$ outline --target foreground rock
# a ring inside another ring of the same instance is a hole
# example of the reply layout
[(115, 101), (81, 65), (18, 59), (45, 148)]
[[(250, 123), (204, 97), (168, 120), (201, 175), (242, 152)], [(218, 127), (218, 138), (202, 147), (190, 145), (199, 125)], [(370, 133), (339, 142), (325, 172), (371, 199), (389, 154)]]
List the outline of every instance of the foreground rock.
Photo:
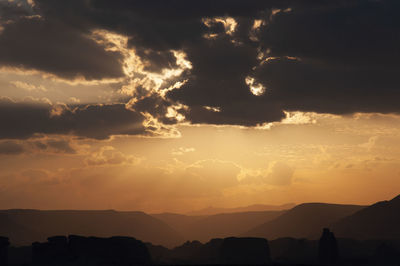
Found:
[(0, 237), (0, 264), (1, 266), (9, 264), (8, 263), (8, 251), (9, 241), (7, 237)]
[(145, 245), (141, 241), (128, 237), (113, 237), (109, 238), (85, 237), (72, 235), (67, 238), (64, 236), (57, 236), (48, 238), (48, 242), (41, 243), (37, 242), (33, 243), (32, 248), (32, 261), (34, 265), (122, 265), (147, 265), (151, 263), (150, 255)]

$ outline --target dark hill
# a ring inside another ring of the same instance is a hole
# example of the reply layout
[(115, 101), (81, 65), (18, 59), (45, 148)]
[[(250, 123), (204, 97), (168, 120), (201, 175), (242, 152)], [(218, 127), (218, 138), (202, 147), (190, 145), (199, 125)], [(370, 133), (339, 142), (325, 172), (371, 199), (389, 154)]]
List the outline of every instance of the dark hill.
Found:
[[(11, 241), (19, 243), (26, 243), (28, 242), (24, 242), (24, 241), (28, 235), (31, 239), (36, 239), (41, 235), (38, 233), (31, 229), (26, 227), (11, 219), (9, 217), (6, 213), (0, 213), (0, 236), (7, 236)], [(29, 244), (32, 242), (27, 243)]]
[(274, 239), (283, 237), (304, 238), (314, 239), (318, 238), (323, 227), (329, 227), (329, 225), (364, 208), (363, 206), (353, 205), (325, 204), (326, 203), (305, 203), (297, 206), (278, 217), (277, 218), (265, 223), (250, 230), (242, 236), (247, 236), (264, 237), (268, 239)]
[(49, 236), (58, 235), (68, 235), (73, 234), (85, 236), (89, 236), (108, 237), (117, 235), (134, 237), (141, 240), (171, 247), (182, 243), (184, 240), (176, 231), (163, 222), (153, 217), (142, 212), (120, 212), (111, 210), (99, 211), (50, 211), (28, 210), (6, 210), (0, 212), (0, 225), (5, 222), (12, 223), (3, 235), (9, 236), (10, 242), (14, 245), (23, 245), (30, 244), (35, 241), (45, 241)]
[(261, 212), (226, 213), (207, 216), (190, 216), (175, 214), (155, 214), (153, 216), (165, 222), (181, 234), (188, 240), (198, 240), (204, 242), (206, 242), (213, 238), (222, 238), (234, 236), (239, 236), (251, 229), (266, 222), (276, 218), (284, 213), (284, 211), (265, 211)]
[(349, 216), (342, 219), (333, 225), (332, 228), (337, 236), (358, 239), (400, 239), (400, 195), (389, 201), (382, 201), (365, 208)]
[(197, 216), (212, 215), (226, 213), (235, 213), (252, 212), (273, 211), (278, 211), (287, 210), (292, 208), (297, 205), (293, 203), (288, 203), (286, 204), (278, 205), (274, 205), (256, 204), (242, 207), (230, 208), (218, 208), (210, 206), (201, 210), (193, 211), (186, 214), (192, 216)]

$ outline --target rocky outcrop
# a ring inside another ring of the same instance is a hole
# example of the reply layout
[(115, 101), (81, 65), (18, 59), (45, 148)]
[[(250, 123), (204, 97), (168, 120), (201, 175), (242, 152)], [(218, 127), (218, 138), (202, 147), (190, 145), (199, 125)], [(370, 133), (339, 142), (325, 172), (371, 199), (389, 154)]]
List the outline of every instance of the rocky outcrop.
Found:
[(35, 242), (32, 246), (32, 257), (34, 265), (52, 265), (56, 264), (69, 265), (119, 265), (123, 266), (138, 265), (147, 265), (151, 263), (149, 253), (143, 242), (130, 237), (113, 237), (109, 238), (87, 237), (72, 235), (67, 238), (64, 236), (48, 237), (48, 242), (42, 243)]
[(6, 237), (0, 237), (0, 266), (3, 266), (8, 265), (8, 253), (9, 239)]
[(266, 239), (260, 238), (233, 238), (226, 238), (224, 239), (220, 248), (220, 262), (223, 264), (266, 264), (270, 262), (270, 252), (268, 242)]
[(319, 241), (318, 252), (318, 259), (320, 263), (325, 264), (333, 264), (337, 262), (338, 260), (338, 248), (336, 239), (333, 233), (328, 228), (324, 228), (323, 231), (322, 235)]

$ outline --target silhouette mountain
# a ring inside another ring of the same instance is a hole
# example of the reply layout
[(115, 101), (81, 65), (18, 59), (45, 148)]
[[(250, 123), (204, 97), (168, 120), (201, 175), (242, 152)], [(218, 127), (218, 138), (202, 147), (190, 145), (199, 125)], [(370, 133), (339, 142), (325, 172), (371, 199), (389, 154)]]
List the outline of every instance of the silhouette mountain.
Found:
[(270, 239), (274, 239), (283, 237), (304, 238), (317, 239), (319, 236), (322, 228), (327, 227), (333, 223), (364, 208), (364, 206), (317, 203), (304, 203), (306, 204), (301, 204), (286, 212), (274, 219), (252, 229), (242, 235), (243, 236), (247, 236), (262, 237)]
[(389, 201), (382, 201), (358, 211), (351, 215), (340, 220), (333, 224), (332, 228), (337, 236), (358, 239), (400, 239), (400, 195)]
[(181, 234), (187, 240), (198, 240), (202, 242), (206, 242), (213, 238), (222, 238), (234, 236), (239, 236), (256, 226), (260, 225), (267, 221), (269, 221), (283, 214), (286, 211), (266, 211), (262, 212), (225, 213), (208, 216), (191, 216), (167, 213), (159, 214), (154, 214), (153, 216), (163, 221)]
[(28, 210), (6, 210), (0, 212), (0, 225), (4, 223), (9, 224), (7, 229), (1, 229), (0, 233), (10, 238), (10, 242), (14, 245), (23, 245), (30, 244), (35, 241), (45, 241), (49, 236), (58, 235), (68, 235), (73, 234), (85, 236), (89, 236), (108, 237), (116, 235), (131, 236), (146, 241), (170, 247), (175, 246), (185, 241), (178, 233), (165, 223), (153, 217), (142, 212), (120, 212), (111, 210), (99, 211), (50, 211)]
[(6, 213), (1, 213), (0, 211), (0, 235), (5, 236), (7, 236), (14, 243), (20, 243), (31, 244), (31, 242), (26, 242), (27, 237), (34, 240), (39, 238), (40, 234), (39, 233), (34, 231), (34, 230), (22, 225), (15, 221), (10, 218)]
[(181, 234), (185, 239), (186, 240), (195, 240), (197, 239), (193, 239), (189, 236), (193, 233), (193, 225), (202, 220), (208, 217), (209, 216), (192, 216), (180, 214), (172, 213), (161, 213), (159, 214), (150, 214), (154, 217), (162, 221)]
[(210, 206), (206, 208), (199, 210), (186, 213), (186, 215), (194, 216), (205, 215), (212, 215), (226, 213), (252, 212), (269, 211), (276, 211), (287, 210), (292, 208), (297, 204), (291, 203), (286, 203), (288, 204), (278, 205), (274, 205), (256, 204), (243, 207), (229, 208), (218, 208)]

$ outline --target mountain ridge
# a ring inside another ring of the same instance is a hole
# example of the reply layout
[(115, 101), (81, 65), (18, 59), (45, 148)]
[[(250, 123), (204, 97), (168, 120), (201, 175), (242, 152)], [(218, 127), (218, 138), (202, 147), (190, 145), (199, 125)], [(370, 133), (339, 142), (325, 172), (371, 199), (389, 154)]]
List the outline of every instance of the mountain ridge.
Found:
[(43, 241), (48, 237), (54, 235), (67, 235), (74, 234), (86, 236), (96, 236), (105, 237), (119, 235), (131, 236), (136, 238), (171, 247), (180, 243), (184, 240), (179, 233), (160, 220), (143, 212), (138, 211), (128, 212), (120, 212), (112, 210), (46, 210), (24, 209), (12, 209), (10, 210), (0, 210), (0, 214), (5, 216), (16, 225), (22, 226), (28, 229), (28, 234), (26, 235), (15, 232), (2, 232), (2, 234), (12, 235), (11, 242), (16, 245), (20, 245), (29, 244), (35, 241)]
[(185, 213), (183, 214), (191, 216), (206, 215), (210, 215), (226, 213), (248, 212), (257, 211), (270, 211), (285, 210), (293, 208), (297, 204), (293, 203), (287, 203), (285, 204), (277, 205), (259, 204), (255, 204), (246, 206), (231, 208), (220, 208), (211, 206), (198, 210)]
[(400, 229), (398, 225), (400, 224), (400, 195), (399, 195), (390, 200), (380, 201), (357, 212), (334, 223), (332, 227), (336, 232), (339, 237), (343, 236), (361, 240), (368, 239), (393, 239), (400, 238)]
[(262, 211), (258, 212), (225, 213), (203, 216), (191, 216), (176, 214), (155, 214), (153, 216), (163, 221), (176, 230), (188, 240), (198, 240), (204, 242), (214, 238), (221, 238), (233, 236), (239, 236), (243, 233), (256, 226), (282, 215), (286, 211)]
[(319, 235), (323, 227), (328, 227), (333, 223), (365, 207), (366, 206), (357, 205), (335, 204), (313, 202), (315, 203), (306, 203), (300, 204), (289, 210), (278, 217), (250, 230), (241, 236), (264, 237), (268, 239), (273, 239), (287, 237), (316, 239)]

